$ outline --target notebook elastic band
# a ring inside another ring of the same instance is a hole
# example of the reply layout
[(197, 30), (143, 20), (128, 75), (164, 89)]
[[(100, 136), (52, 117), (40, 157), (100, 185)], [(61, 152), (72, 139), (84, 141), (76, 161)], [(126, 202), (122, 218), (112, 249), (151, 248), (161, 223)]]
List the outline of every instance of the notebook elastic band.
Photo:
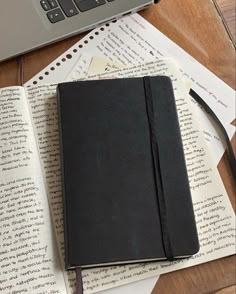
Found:
[(161, 172), (159, 157), (159, 150), (158, 141), (155, 134), (154, 110), (154, 109), (150, 84), (150, 77), (143, 77), (147, 109), (147, 113), (149, 125), (151, 141), (152, 156), (154, 165), (154, 175), (156, 187), (156, 191), (157, 199), (159, 206), (161, 226), (162, 232), (163, 242), (166, 258), (171, 261), (174, 259), (171, 243), (168, 226), (167, 217), (167, 211), (162, 179)]

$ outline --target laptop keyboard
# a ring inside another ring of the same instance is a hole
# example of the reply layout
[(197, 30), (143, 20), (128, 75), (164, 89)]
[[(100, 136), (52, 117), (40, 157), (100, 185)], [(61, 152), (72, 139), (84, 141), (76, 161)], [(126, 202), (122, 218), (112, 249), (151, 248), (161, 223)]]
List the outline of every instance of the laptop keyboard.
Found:
[[(71, 17), (76, 15), (82, 12), (85, 12), (91, 9), (93, 9), (99, 6), (106, 4), (106, 0), (53, 0), (41, 0), (40, 3), (43, 9), (46, 13), (48, 18), (51, 23), (56, 23), (63, 20), (67, 17)], [(107, 0), (107, 2), (112, 2), (115, 0)]]

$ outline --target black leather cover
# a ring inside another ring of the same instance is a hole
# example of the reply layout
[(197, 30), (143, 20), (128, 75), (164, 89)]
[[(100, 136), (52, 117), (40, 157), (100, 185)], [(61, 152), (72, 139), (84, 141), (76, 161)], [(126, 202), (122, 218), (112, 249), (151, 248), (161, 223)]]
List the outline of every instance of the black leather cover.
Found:
[(170, 78), (157, 76), (140, 78), (75, 82), (58, 84), (58, 100), (64, 194), (64, 216), (65, 238), (66, 268), (94, 266), (118, 263), (123, 263), (190, 256), (199, 250), (199, 246), (181, 139), (174, 97)]

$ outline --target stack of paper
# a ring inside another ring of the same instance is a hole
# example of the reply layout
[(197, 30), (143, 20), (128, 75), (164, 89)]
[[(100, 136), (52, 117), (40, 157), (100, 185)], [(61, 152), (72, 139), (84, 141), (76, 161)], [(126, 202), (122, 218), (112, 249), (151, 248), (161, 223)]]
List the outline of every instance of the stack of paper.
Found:
[[(132, 77), (154, 75), (166, 75), (172, 79), (175, 95), (188, 172), (201, 249), (198, 254), (190, 258), (171, 262), (162, 262), (109, 267), (84, 270), (82, 274), (85, 293), (93, 293), (164, 273), (188, 267), (226, 256), (235, 253), (235, 235), (234, 212), (218, 172), (216, 165), (212, 159), (212, 151), (206, 143), (198, 118), (194, 113), (192, 104), (189, 94), (189, 81), (183, 75), (176, 62), (172, 59), (158, 59), (134, 65), (122, 65), (118, 62), (114, 63), (102, 57), (82, 55), (78, 62), (74, 67), (74, 71), (67, 77), (68, 81), (79, 79), (99, 79)], [(58, 139), (55, 91), (57, 85), (41, 85), (27, 88), (27, 94), (35, 128), (43, 170), (47, 176), (53, 173), (54, 181), (46, 179), (49, 201), (53, 211), (61, 196), (61, 181), (60, 174), (54, 175), (55, 168), (60, 169), (60, 158), (55, 143)], [(52, 215), (56, 228), (56, 233), (60, 252), (63, 253), (63, 234), (61, 217), (57, 208), (56, 213)], [(73, 274), (65, 274), (67, 285), (73, 285)], [(54, 169), (48, 162), (48, 158), (44, 156), (46, 150), (50, 150), (48, 156), (54, 159)], [(47, 110), (49, 104), (51, 111)]]
[[(10, 97), (16, 97), (19, 105), (19, 115), (28, 117), (25, 125), (29, 126), (31, 140), (25, 148), (29, 150), (29, 146), (38, 146), (31, 150), (40, 163), (40, 168), (37, 163), (31, 161), (32, 153), (28, 154), (27, 160), (37, 168), (29, 170), (24, 166), (24, 179), (30, 179), (33, 172), (40, 171), (37, 175), (41, 191), (40, 197), (36, 189), (32, 192), (40, 198), (36, 201), (39, 208), (43, 202), (45, 207), (48, 201), (58, 249), (61, 260), (61, 266), (54, 253), (55, 245), (51, 236), (53, 230), (49, 229), (50, 215), (48, 209), (39, 210), (41, 220), (35, 218), (35, 222), (44, 228), (44, 234), (33, 243), (43, 255), (45, 273), (41, 271), (39, 276), (35, 269), (25, 273), (23, 281), (13, 263), (10, 275), (14, 274), (15, 284), (18, 290), (27, 285), (28, 289), (35, 287), (36, 279), (42, 289), (46, 286), (60, 293), (73, 293), (75, 289), (75, 276), (73, 272), (68, 273), (64, 271), (63, 257), (64, 251), (62, 200), (59, 143), (57, 120), (56, 87), (59, 82), (88, 79), (98, 79), (132, 77), (151, 75), (167, 75), (172, 79), (175, 95), (193, 202), (201, 249), (198, 254), (190, 258), (171, 262), (161, 262), (108, 267), (85, 270), (82, 273), (83, 277), (84, 293), (95, 293), (151, 277), (156, 278), (137, 285), (143, 289), (142, 293), (149, 293), (158, 275), (164, 273), (188, 267), (233, 254), (235, 253), (235, 215), (217, 169), (217, 164), (224, 151), (217, 134), (206, 115), (191, 99), (188, 94), (190, 86), (208, 103), (217, 114), (227, 129), (231, 138), (234, 132), (234, 128), (230, 123), (234, 120), (235, 98), (233, 90), (221, 81), (175, 44), (148, 23), (136, 14), (110, 24), (104, 25), (101, 31), (98, 27), (61, 56), (27, 83), (25, 88), (17, 89), (10, 88), (0, 91), (0, 97), (3, 103)], [(20, 236), (14, 235), (14, 242), (21, 244), (19, 256), (21, 261), (25, 256), (25, 264), (32, 265), (31, 259), (38, 257), (31, 248), (27, 248), (27, 240)], [(17, 182), (22, 176), (22, 172), (7, 175), (6, 182), (0, 169), (0, 188), (13, 184), (12, 175)], [(1, 282), (2, 289), (13, 289), (11, 279), (7, 276)], [(0, 270), (5, 260), (9, 260), (8, 251), (1, 250)], [(27, 218), (22, 218), (20, 226), (28, 226)], [(129, 293), (136, 291), (136, 284), (130, 284)], [(41, 246), (39, 241), (47, 239), (49, 245)], [(3, 241), (13, 238), (6, 231)], [(0, 208), (5, 205), (2, 199)], [(3, 141), (0, 151), (5, 146)], [(126, 293), (123, 287), (121, 293)], [(212, 151), (218, 149), (217, 153)], [(64, 281), (62, 277), (63, 270)]]
[[(216, 167), (225, 149), (215, 129), (206, 115), (188, 96), (188, 91), (191, 86), (212, 108), (217, 114), (227, 130), (230, 137), (234, 134), (235, 128), (229, 123), (235, 119), (234, 109), (235, 101), (234, 91), (195, 60), (141, 17), (136, 14), (126, 18), (94, 30), (49, 66), (48, 70), (69, 54), (73, 56), (74, 62), (70, 60), (63, 76), (60, 68), (51, 76), (46, 78), (46, 82), (56, 82), (89, 79), (127, 77), (143, 75), (162, 74), (171, 76), (175, 87), (181, 127), (191, 187), (201, 246), (201, 250), (198, 255), (187, 261), (147, 265), (114, 267), (109, 269), (88, 270), (83, 272), (83, 277), (85, 292), (91, 293), (130, 282), (150, 276), (219, 258), (234, 253), (234, 226), (233, 221), (234, 213), (220, 178)], [(40, 84), (39, 76), (43, 75), (43, 71), (26, 84), (31, 86), (35, 83)], [(171, 57), (175, 60), (163, 60), (164, 57)]]

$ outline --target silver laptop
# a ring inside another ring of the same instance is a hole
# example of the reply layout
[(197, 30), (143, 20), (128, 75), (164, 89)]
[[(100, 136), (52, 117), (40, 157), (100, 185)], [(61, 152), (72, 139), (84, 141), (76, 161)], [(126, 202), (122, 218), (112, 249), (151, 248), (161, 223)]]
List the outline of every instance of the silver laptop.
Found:
[(88, 30), (102, 23), (142, 9), (147, 6), (158, 1), (152, 0), (8, 0), (1, 1), (0, 8), (0, 62), (9, 58), (29, 51), (76, 34), (83, 31)]

